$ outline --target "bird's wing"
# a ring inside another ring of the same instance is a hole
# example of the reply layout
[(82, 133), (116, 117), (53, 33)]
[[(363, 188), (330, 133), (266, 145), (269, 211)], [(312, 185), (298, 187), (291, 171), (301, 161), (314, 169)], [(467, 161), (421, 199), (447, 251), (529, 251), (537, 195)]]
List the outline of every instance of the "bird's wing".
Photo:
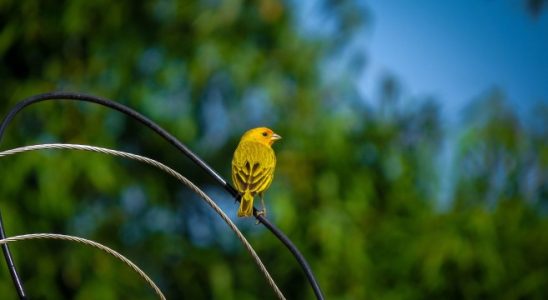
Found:
[(273, 150), (265, 145), (250, 142), (248, 143), (241, 143), (236, 150), (232, 164), (232, 179), (238, 191), (242, 192), (249, 191), (254, 194), (262, 192), (269, 187), (272, 181), (276, 161)]

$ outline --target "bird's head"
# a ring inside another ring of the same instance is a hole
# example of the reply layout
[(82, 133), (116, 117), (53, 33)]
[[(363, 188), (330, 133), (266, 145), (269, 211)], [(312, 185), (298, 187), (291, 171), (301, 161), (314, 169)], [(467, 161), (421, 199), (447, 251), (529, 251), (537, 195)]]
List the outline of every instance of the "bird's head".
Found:
[(265, 127), (259, 127), (257, 128), (251, 129), (249, 130), (242, 136), (241, 141), (254, 141), (262, 143), (270, 146), (271, 145), (276, 141), (282, 138), (281, 136), (275, 133), (270, 129)]

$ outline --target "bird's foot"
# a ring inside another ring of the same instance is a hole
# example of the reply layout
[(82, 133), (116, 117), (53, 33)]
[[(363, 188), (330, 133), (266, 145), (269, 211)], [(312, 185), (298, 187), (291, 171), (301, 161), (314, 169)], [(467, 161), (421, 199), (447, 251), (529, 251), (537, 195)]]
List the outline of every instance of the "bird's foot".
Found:
[[(258, 210), (256, 214), (256, 218), (257, 217), (261, 216), (266, 217), (266, 208), (262, 210)], [(261, 221), (257, 220), (256, 224), (257, 226), (260, 222)]]

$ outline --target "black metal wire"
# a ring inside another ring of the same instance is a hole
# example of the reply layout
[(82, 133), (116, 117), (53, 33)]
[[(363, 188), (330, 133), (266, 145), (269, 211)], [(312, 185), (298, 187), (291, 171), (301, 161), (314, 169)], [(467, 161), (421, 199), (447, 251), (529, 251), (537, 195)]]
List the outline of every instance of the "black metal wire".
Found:
[[(14, 284), (18, 295), (19, 299), (23, 300), (27, 299), (25, 291), (21, 280), (18, 274), (14, 263), (9, 249), (8, 244), (3, 244), (2, 247), (3, 253)], [(4, 239), (6, 238), (1, 212), (0, 213), (0, 238)]]
[[(213, 169), (199, 157), (173, 136), (154, 122), (132, 109), (122, 104), (103, 98), (84, 94), (67, 92), (54, 92), (50, 93), (40, 94), (28, 98), (20, 102), (13, 107), (5, 117), (0, 125), (0, 143), (8, 125), (19, 111), (32, 104), (48, 100), (72, 100), (96, 103), (113, 109), (123, 113), (137, 120), (154, 131), (188, 157), (208, 174), (239, 202), (240, 200), (239, 193)], [(269, 221), (261, 215), (257, 215), (258, 210), (253, 207), (253, 212), (258, 221), (271, 231), (288, 249), (292, 253), (303, 270), (312, 288), (317, 299), (323, 300), (324, 296), (316, 279), (309, 265), (304, 257), (289, 238)], [(17, 275), (14, 265), (10, 265), (8, 258), (12, 259), (8, 247), (4, 249), (4, 256), (12, 274), (14, 282), (21, 282)]]

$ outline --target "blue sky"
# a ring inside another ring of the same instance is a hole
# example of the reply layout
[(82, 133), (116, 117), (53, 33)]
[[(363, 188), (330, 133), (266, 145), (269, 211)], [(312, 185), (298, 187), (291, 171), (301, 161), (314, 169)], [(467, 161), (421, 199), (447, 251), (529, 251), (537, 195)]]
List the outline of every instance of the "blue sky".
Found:
[(522, 114), (530, 110), (534, 103), (542, 101), (548, 104), (548, 11), (535, 19), (528, 14), (522, 1), (510, 0), (471, 0), (449, 1), (423, 0), (415, 1), (391, 0), (393, 1), (369, 1), (368, 5), (372, 19), (371, 30), (362, 44), (368, 55), (368, 63), (363, 78), (360, 82), (360, 90), (367, 96), (374, 95), (380, 78), (386, 73), (394, 74), (402, 83), (407, 94), (414, 96), (434, 96), (440, 103), (445, 115), (451, 121), (458, 121), (463, 108), (475, 98), (493, 87), (499, 87), (504, 90), (513, 106)]
[[(367, 1), (371, 21), (366, 30), (358, 36), (358, 51), (365, 51), (367, 58), (367, 64), (360, 78), (356, 82), (365, 99), (376, 99), (380, 80), (388, 73), (396, 77), (402, 85), (404, 94), (412, 99), (433, 96), (441, 105), (444, 124), (448, 134), (439, 161), (441, 176), (440, 205), (444, 206), (452, 193), (451, 180), (456, 143), (463, 124), (462, 116), (465, 108), (473, 101), (495, 87), (503, 90), (513, 108), (523, 117), (539, 102), (548, 103), (548, 10), (535, 19), (527, 11), (523, 0), (471, 0), (449, 1), (427, 0), (408, 1), (398, 0), (382, 1)], [(312, 21), (305, 21), (309, 27), (322, 28), (321, 20)], [(304, 5), (304, 13), (312, 11), (310, 1)]]

